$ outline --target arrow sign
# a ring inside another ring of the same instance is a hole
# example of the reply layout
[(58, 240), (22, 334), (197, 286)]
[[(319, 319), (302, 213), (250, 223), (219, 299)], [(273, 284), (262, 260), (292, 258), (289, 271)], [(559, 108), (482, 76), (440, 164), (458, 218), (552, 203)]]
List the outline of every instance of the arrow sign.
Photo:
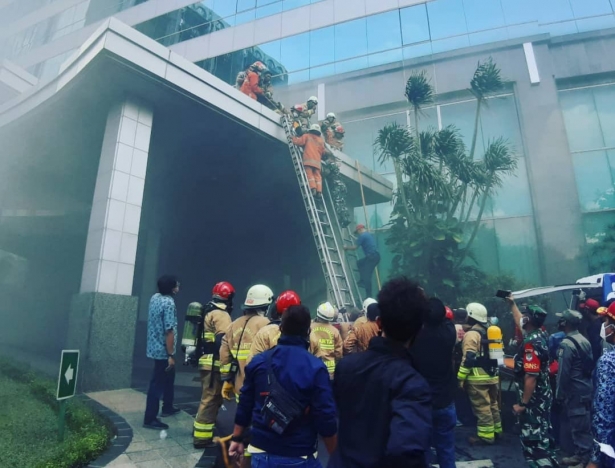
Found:
[(70, 365), (64, 375), (67, 384), (70, 384), (70, 382), (73, 378), (74, 374), (74, 370)]
[(79, 355), (79, 350), (63, 350), (61, 360), (58, 379), (57, 400), (62, 400), (73, 397), (75, 392), (78, 373)]

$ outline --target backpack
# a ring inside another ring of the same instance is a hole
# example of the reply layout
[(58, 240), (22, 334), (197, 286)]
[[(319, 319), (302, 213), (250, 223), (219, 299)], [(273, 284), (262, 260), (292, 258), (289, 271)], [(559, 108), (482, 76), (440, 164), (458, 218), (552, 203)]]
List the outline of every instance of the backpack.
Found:
[(582, 371), (583, 376), (587, 378), (591, 379), (594, 368), (594, 362), (587, 353), (583, 351), (580, 345), (574, 338), (570, 336), (566, 336), (563, 340), (568, 340), (572, 342), (576, 349), (581, 359)]

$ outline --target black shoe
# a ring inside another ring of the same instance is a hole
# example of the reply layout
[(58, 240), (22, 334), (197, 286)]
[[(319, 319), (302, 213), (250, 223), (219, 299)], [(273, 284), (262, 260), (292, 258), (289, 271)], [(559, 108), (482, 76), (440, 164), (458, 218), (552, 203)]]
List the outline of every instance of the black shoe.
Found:
[(144, 422), (143, 427), (145, 428), (159, 430), (165, 430), (170, 428), (167, 424), (163, 423), (157, 419), (155, 419), (148, 423)]
[(177, 407), (173, 407), (169, 410), (167, 410), (163, 409), (161, 413), (161, 417), (168, 417), (173, 416), (180, 412), (182, 410), (181, 409)]

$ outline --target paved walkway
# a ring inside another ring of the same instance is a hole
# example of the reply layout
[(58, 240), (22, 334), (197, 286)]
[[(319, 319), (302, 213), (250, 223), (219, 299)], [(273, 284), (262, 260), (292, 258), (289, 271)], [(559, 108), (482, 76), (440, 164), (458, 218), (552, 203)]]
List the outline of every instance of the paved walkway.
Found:
[(203, 450), (195, 450), (192, 445), (192, 433), (193, 417), (183, 411), (172, 417), (161, 419), (170, 425), (166, 439), (161, 439), (159, 431), (142, 428), (143, 419), (146, 397), (144, 393), (131, 389), (121, 389), (123, 390), (89, 393), (88, 396), (122, 416), (133, 429), (133, 438), (125, 453), (106, 466), (117, 468), (193, 468), (201, 456)]

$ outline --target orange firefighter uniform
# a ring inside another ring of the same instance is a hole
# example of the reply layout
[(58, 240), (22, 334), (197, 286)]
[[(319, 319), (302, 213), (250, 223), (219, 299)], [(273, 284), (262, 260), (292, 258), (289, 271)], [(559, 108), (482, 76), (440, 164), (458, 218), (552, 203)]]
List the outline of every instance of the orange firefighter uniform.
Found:
[(293, 143), (296, 145), (304, 148), (303, 155), (303, 161), (310, 189), (314, 189), (318, 193), (322, 193), (322, 186), (321, 163), (323, 156), (325, 156), (326, 152), (324, 141), (322, 137), (313, 133), (306, 133), (299, 137), (293, 137)]
[[(194, 424), (193, 431), (193, 441), (195, 446), (203, 446), (212, 442), (214, 429), (219, 409), (223, 402), (221, 394), (222, 386), (219, 358), (213, 354), (205, 354), (199, 358), (198, 365), (200, 373), (202, 392), (201, 400)], [(203, 341), (211, 343), (215, 343), (217, 335), (223, 335), (231, 324), (231, 319), (224, 303), (214, 303), (216, 308), (206, 313), (203, 325)]]
[(269, 323), (269, 319), (263, 316), (256, 314), (248, 314), (237, 319), (231, 324), (222, 340), (220, 351), (220, 369), (222, 381), (227, 382), (233, 376), (229, 376), (233, 359), (237, 360), (238, 366), (238, 370), (232, 381), (237, 397), (243, 384), (245, 367), (252, 343), (259, 330)]
[(336, 327), (330, 323), (318, 322), (313, 322), (311, 330), (310, 340), (317, 340), (319, 345), (320, 351), (317, 356), (323, 361), (329, 372), (331, 378), (333, 380), (336, 363), (343, 357), (343, 342), (340, 333)]
[[(254, 356), (270, 349), (277, 345), (278, 340), (281, 334), (279, 326), (281, 321), (275, 321), (261, 328), (255, 336), (251, 345), (249, 356), (246, 361), (246, 366)], [(320, 348), (318, 341), (315, 337), (310, 336), (310, 341), (309, 352), (316, 356), (319, 356)]]
[(379, 328), (376, 322), (366, 321), (355, 326), (353, 328), (344, 342), (343, 347), (344, 354), (350, 354), (350, 353), (366, 351), (368, 348), (371, 338), (378, 335)]
[(257, 72), (253, 70), (249, 70), (246, 74), (245, 78), (241, 87), (241, 92), (251, 97), (252, 99), (257, 100), (258, 95), (263, 95), (264, 91), (259, 85), (260, 76)]

